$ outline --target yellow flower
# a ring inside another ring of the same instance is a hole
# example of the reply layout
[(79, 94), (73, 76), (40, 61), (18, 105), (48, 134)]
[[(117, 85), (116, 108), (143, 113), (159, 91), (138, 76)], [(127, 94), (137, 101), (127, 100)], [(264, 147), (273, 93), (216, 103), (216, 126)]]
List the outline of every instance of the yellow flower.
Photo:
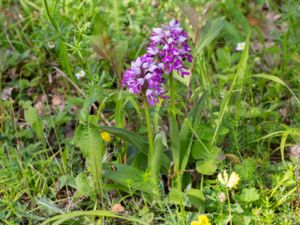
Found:
[(227, 186), (229, 189), (236, 188), (236, 187), (239, 182), (240, 178), (238, 174), (234, 171), (232, 173), (229, 178), (228, 180), (228, 175), (225, 169), (223, 172), (224, 173), (220, 173), (219, 172), (218, 177), (219, 182), (225, 186)]
[(102, 131), (104, 132), (100, 132), (102, 133), (100, 134), (102, 139), (107, 143), (111, 142), (112, 139), (109, 133), (105, 131)]
[(192, 221), (191, 225), (211, 225), (210, 221), (209, 223), (209, 218), (205, 215), (202, 215), (198, 216), (198, 221)]

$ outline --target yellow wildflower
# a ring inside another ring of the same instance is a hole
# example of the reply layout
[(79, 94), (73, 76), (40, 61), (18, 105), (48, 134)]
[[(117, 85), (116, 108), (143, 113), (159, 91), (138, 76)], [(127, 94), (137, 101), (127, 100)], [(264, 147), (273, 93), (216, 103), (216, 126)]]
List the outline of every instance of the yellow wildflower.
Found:
[(211, 225), (210, 221), (209, 223), (209, 218), (205, 215), (202, 215), (198, 216), (198, 221), (192, 221), (191, 225)]
[(239, 182), (240, 178), (238, 174), (234, 171), (232, 173), (229, 178), (228, 180), (228, 175), (225, 169), (223, 172), (224, 173), (220, 173), (219, 172), (218, 177), (219, 182), (225, 186), (227, 186), (229, 189), (236, 188), (236, 187)]
[(107, 143), (111, 142), (112, 139), (109, 133), (105, 131), (102, 131), (104, 132), (100, 132), (102, 133), (100, 134), (102, 139)]

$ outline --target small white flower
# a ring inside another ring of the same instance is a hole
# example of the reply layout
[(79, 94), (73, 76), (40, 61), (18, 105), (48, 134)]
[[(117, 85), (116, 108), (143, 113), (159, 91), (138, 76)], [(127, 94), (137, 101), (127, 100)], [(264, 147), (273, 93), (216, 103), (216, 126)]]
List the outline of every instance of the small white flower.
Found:
[(88, 22), (84, 24), (83, 27), (83, 31), (85, 32), (89, 32), (90, 31), (92, 26), (91, 23), (92, 22)]
[(223, 203), (224, 201), (225, 203), (226, 198), (226, 194), (224, 192), (220, 192), (218, 195), (218, 200)]
[(80, 78), (85, 77), (86, 74), (84, 70), (81, 70), (75, 74), (75, 77), (78, 79), (82, 79)]
[(238, 43), (235, 49), (237, 51), (243, 51), (245, 47), (245, 42), (240, 42), (242, 43)]
[(224, 99), (224, 98), (226, 94), (226, 93), (223, 89), (220, 94), (220, 98)]
[(47, 44), (49, 49), (53, 49), (55, 47), (55, 43), (51, 41), (50, 40)]

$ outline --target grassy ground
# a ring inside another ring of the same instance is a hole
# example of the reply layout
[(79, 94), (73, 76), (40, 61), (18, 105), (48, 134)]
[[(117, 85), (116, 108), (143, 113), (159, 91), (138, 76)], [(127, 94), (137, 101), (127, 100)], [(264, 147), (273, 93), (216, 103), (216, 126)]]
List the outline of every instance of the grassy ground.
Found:
[[(0, 224), (40, 224), (45, 221), (50, 224), (189, 224), (201, 214), (208, 215), (211, 224), (300, 224), (298, 181), (298, 169), (300, 122), (300, 12), (300, 2), (296, 0), (278, 1), (247, 1), (243, 0), (205, 1), (138, 1), (64, 0), (60, 1), (50, 0), (0, 1), (0, 89), (2, 94), (0, 101)], [(190, 36), (189, 41), (193, 51), (193, 63), (187, 66), (193, 71), (189, 79), (175, 79), (175, 117), (169, 114), (170, 98), (151, 108), (150, 113), (155, 139), (155, 149), (163, 149), (158, 161), (147, 163), (148, 148), (146, 119), (143, 100), (120, 87), (123, 71), (130, 66), (130, 62), (143, 54), (148, 43), (152, 28), (168, 23), (173, 18), (177, 19)], [(235, 189), (226, 188), (217, 176), (225, 170), (230, 174), (235, 171), (241, 179)], [(153, 182), (151, 172), (155, 167), (158, 171), (158, 179)], [(176, 144), (180, 138), (180, 144), (179, 157), (176, 158)], [(237, 44), (244, 42), (245, 46), (242, 51), (236, 50)], [(184, 127), (189, 136), (182, 139)], [(104, 131), (111, 134), (105, 137), (100, 135)], [(176, 168), (176, 160), (181, 163), (180, 169)]]

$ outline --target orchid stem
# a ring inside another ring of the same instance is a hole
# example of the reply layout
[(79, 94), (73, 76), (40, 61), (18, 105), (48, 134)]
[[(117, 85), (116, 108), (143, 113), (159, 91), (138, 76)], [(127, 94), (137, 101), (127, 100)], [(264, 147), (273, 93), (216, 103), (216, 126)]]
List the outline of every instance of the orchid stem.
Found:
[(175, 100), (175, 92), (174, 77), (172, 72), (170, 75), (170, 89), (171, 105), (171, 113), (174, 115), (172, 116), (176, 116)]
[(151, 163), (151, 158), (153, 154), (154, 148), (153, 138), (153, 134), (151, 124), (150, 110), (148, 101), (147, 101), (146, 97), (144, 97), (145, 107), (144, 105), (146, 121), (148, 137), (149, 146), (148, 159), (148, 169), (150, 169)]
[[(183, 223), (185, 225), (186, 225), (186, 216), (184, 206), (183, 199), (181, 191), (182, 187), (181, 182), (182, 184), (182, 175), (180, 170), (179, 169), (179, 165), (175, 165), (175, 171), (177, 175), (176, 184), (177, 182), (177, 187), (179, 194), (179, 199), (180, 207)], [(176, 115), (175, 96), (175, 86), (173, 73), (171, 73), (169, 78), (170, 84), (170, 89), (171, 107), (171, 113), (175, 118), (176, 120)]]

